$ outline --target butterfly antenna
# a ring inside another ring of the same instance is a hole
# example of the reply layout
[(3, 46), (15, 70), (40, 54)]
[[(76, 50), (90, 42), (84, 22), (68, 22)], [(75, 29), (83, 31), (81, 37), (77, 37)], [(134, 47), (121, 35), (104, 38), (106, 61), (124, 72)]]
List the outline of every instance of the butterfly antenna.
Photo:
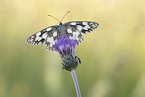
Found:
[(53, 18), (59, 22), (62, 22), (58, 20), (58, 19), (51, 15), (47, 15)]
[(68, 11), (63, 17), (60, 22), (64, 19), (64, 17), (71, 11)]

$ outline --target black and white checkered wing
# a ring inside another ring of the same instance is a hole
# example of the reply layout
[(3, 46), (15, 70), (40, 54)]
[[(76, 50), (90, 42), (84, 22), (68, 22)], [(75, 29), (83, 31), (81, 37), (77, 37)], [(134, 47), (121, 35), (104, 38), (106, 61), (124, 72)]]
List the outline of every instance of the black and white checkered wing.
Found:
[(69, 25), (75, 28), (81, 32), (81, 33), (86, 34), (91, 32), (96, 29), (99, 25), (97, 22), (87, 21), (70, 21), (72, 22), (68, 22), (63, 25)]
[(67, 33), (64, 33), (68, 36), (69, 36), (70, 39), (75, 40), (76, 40), (78, 45), (83, 42), (84, 38), (84, 37), (81, 32), (74, 27), (73, 27), (69, 25), (62, 25), (66, 28), (65, 31)]
[(57, 37), (60, 32), (58, 32), (58, 27), (60, 26), (56, 25), (55, 26), (51, 26), (44, 29), (34, 34), (27, 39), (27, 43), (34, 44), (32, 45), (37, 45), (45, 43), (45, 46), (44, 46), (47, 50), (52, 51), (53, 51), (53, 48), (52, 48), (55, 43)]

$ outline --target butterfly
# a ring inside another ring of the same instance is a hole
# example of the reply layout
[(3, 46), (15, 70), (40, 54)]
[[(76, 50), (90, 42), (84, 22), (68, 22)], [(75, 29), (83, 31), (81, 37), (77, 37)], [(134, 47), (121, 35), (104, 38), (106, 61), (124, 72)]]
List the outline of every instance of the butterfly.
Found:
[[(67, 22), (63, 24), (62, 22), (58, 20), (60, 22), (59, 25), (50, 26), (38, 32), (37, 32), (31, 36), (27, 39), (27, 43), (33, 44), (36, 45), (42, 44), (44, 43), (45, 44), (44, 47), (46, 49), (49, 51), (53, 51), (53, 47), (57, 40), (58, 40), (59, 36), (64, 36), (64, 35), (70, 38), (71, 39), (75, 40), (77, 41), (77, 45), (78, 45), (84, 41), (84, 36), (81, 34), (86, 34), (91, 32), (96, 29), (99, 25), (97, 22), (87, 21), (75, 21)], [(56, 19), (56, 18), (52, 16), (52, 17)], [(65, 16), (68, 12), (64, 15)], [(63, 16), (62, 20), (64, 18)]]

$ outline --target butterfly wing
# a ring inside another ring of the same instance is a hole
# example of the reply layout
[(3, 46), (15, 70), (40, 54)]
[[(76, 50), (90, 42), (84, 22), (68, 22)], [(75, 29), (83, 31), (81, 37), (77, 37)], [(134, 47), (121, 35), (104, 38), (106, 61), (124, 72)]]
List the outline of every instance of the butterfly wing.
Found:
[(87, 21), (70, 21), (72, 22), (68, 22), (63, 25), (69, 25), (75, 28), (81, 32), (81, 33), (86, 34), (91, 32), (96, 29), (99, 25), (97, 22)]
[(37, 45), (45, 43), (45, 46), (44, 47), (49, 51), (53, 51), (53, 48), (52, 48), (55, 43), (58, 33), (61, 33), (59, 32), (58, 31), (58, 27), (60, 26), (56, 25), (55, 26), (51, 26), (44, 29), (34, 34), (27, 39), (27, 43), (28, 43), (32, 44)]
[(94, 30), (99, 26), (99, 24), (95, 22), (87, 21), (73, 21), (69, 22), (62, 24), (64, 25), (66, 29), (66, 33), (69, 34), (70, 38), (71, 38), (75, 40), (76, 40), (78, 45), (84, 41), (84, 36), (81, 34), (86, 34), (93, 31)]
[(70, 39), (76, 40), (78, 45), (81, 43), (82, 43), (82, 42), (84, 39), (84, 37), (79, 30), (78, 30), (74, 27), (66, 24), (62, 26), (66, 27), (65, 28), (66, 35), (69, 36)]

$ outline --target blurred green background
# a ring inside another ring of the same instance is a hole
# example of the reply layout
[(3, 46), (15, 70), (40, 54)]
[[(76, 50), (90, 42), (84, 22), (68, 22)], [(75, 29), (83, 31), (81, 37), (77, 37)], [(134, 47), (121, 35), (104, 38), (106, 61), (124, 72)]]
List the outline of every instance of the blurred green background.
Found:
[(54, 16), (60, 20), (67, 11), (72, 11), (65, 18), (62, 23), (75, 20), (92, 21), (97, 21), (100, 25), (98, 29), (89, 34), (85, 35), (85, 41), (79, 46), (77, 46), (78, 53), (77, 54), (81, 59), (82, 63), (76, 70), (77, 75), (80, 87), (82, 93), (82, 97), (145, 97), (145, 28), (145, 0), (0, 0), (0, 97), (76, 97), (76, 93), (71, 75), (69, 72), (62, 70), (61, 59), (57, 52), (49, 52), (44, 49), (44, 45), (35, 46), (26, 43), (26, 39), (31, 35), (36, 32), (46, 27), (53, 25), (60, 24), (55, 20), (47, 15), (50, 14)]

